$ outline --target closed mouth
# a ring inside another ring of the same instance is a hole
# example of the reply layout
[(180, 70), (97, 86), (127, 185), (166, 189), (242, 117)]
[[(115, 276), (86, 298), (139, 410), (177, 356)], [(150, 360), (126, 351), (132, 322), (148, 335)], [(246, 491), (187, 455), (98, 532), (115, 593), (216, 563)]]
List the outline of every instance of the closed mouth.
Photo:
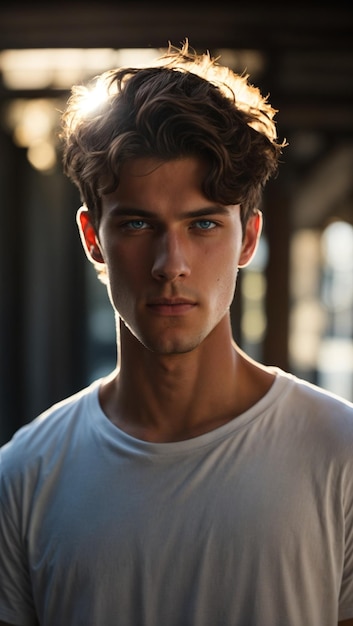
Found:
[(196, 303), (188, 299), (182, 298), (155, 298), (157, 299), (150, 300), (147, 304), (148, 308), (149, 308), (158, 314), (165, 315), (181, 315), (186, 313), (193, 309), (196, 305)]

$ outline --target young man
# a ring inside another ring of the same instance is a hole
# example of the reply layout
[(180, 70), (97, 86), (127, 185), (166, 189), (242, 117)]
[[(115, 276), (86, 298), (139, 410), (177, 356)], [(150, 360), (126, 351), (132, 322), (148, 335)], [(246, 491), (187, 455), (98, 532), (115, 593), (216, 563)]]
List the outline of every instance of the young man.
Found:
[(261, 233), (260, 194), (268, 178), (275, 173), (283, 144), (277, 142), (272, 108), (245, 76), (236, 76), (205, 54), (198, 56), (185, 45), (179, 50), (172, 48), (151, 67), (110, 71), (99, 78), (94, 88), (75, 87), (63, 118), (64, 170), (79, 188), (84, 203), (76, 216), (86, 253), (106, 283), (117, 318), (118, 364), (113, 374), (52, 408), (18, 432), (2, 450), (0, 507), (0, 624), (64, 626), (326, 626), (353, 624), (353, 405), (284, 372), (252, 361), (233, 341), (229, 313), (239, 269), (251, 262)]

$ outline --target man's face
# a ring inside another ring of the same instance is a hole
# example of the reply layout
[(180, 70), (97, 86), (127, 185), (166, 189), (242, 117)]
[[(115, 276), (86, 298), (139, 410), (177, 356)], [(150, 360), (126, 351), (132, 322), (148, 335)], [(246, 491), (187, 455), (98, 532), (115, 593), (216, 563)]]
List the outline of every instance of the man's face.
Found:
[(126, 326), (145, 347), (160, 354), (182, 353), (195, 349), (229, 313), (229, 308), (234, 295), (238, 267), (249, 262), (256, 246), (260, 225), (260, 216), (251, 217), (243, 237), (239, 205), (223, 206), (207, 199), (201, 189), (206, 166), (202, 161), (190, 157), (164, 162), (149, 158), (136, 159), (123, 165), (119, 187), (115, 191), (102, 197), (102, 214), (98, 235), (99, 245), (108, 273), (108, 287), (112, 303)]

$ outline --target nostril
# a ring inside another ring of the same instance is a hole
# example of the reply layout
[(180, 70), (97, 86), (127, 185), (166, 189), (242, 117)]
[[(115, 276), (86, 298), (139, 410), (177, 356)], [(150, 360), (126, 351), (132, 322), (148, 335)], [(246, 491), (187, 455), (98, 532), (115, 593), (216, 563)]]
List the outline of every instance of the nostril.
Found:
[(160, 280), (172, 281), (183, 277), (186, 275), (186, 272), (179, 269), (166, 268), (164, 269), (153, 269), (152, 272), (152, 276), (157, 279)]
[(152, 274), (154, 278), (161, 280), (169, 280), (169, 281), (186, 276), (190, 271), (185, 246), (175, 234), (166, 233), (161, 237), (152, 269)]

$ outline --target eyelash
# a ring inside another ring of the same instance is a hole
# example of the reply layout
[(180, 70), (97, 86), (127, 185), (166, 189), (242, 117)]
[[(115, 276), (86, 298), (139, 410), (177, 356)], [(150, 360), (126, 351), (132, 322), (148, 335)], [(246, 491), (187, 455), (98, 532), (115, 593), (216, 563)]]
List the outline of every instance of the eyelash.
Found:
[[(131, 220), (122, 224), (123, 227), (130, 230), (134, 230), (139, 231), (144, 230), (149, 227), (149, 223), (139, 219), (134, 219), (136, 220)], [(215, 221), (207, 219), (200, 219), (192, 223), (192, 228), (198, 228), (204, 231), (213, 230), (217, 225)], [(206, 223), (207, 227), (205, 229), (204, 226)], [(136, 229), (136, 225), (138, 226)]]
[(194, 227), (195, 226), (202, 224), (207, 224), (211, 227), (207, 228), (200, 227), (200, 230), (210, 230), (214, 229), (217, 225), (213, 220), (203, 219), (199, 220), (198, 220), (194, 223)]
[(148, 227), (148, 223), (143, 220), (137, 219), (133, 220), (131, 220), (122, 224), (123, 227), (132, 230), (143, 230), (146, 228), (135, 228), (135, 226), (136, 224), (145, 226), (147, 225)]

